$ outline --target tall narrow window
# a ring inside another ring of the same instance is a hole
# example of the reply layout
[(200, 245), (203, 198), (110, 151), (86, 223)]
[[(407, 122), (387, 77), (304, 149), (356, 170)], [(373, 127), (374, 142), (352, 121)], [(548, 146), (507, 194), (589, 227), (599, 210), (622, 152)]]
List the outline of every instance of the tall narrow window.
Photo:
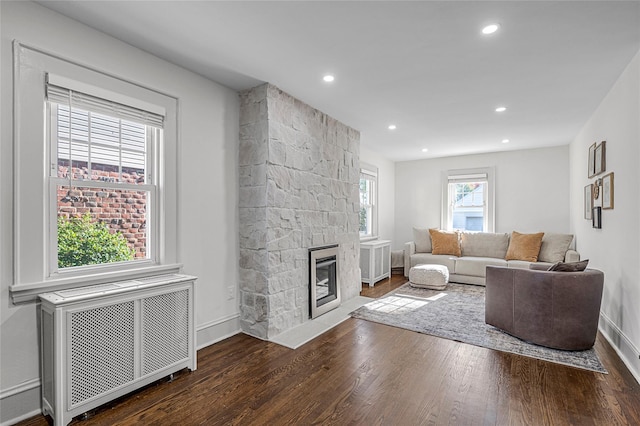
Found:
[(359, 185), (360, 203), (359, 228), (359, 233), (361, 238), (368, 238), (375, 237), (377, 233), (377, 187), (378, 181), (377, 168), (368, 165), (361, 168)]
[(445, 228), (449, 230), (456, 230), (476, 232), (493, 232), (494, 227), (493, 212), (493, 184), (492, 173), (488, 170), (483, 169), (482, 171), (474, 170), (453, 171), (447, 172), (444, 191), (445, 197), (443, 209), (443, 217), (446, 218)]
[(153, 113), (48, 83), (47, 88), (47, 105), (49, 113), (50, 181), (50, 216), (51, 253), (50, 270), (54, 272), (67, 268), (118, 262), (127, 262), (151, 259), (154, 255), (155, 201), (158, 195), (157, 178), (157, 145), (161, 141), (163, 117)]

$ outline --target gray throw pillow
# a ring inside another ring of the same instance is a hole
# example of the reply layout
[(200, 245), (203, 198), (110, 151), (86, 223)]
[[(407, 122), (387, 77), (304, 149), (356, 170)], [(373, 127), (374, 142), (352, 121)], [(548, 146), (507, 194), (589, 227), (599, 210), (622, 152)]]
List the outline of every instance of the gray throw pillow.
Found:
[(432, 244), (430, 234), (428, 229), (424, 228), (415, 228), (414, 226), (413, 231), (414, 241), (417, 253), (428, 253), (432, 251)]
[(549, 267), (548, 271), (565, 272), (580, 272), (585, 270), (589, 261), (588, 259), (582, 261), (569, 263), (559, 262), (556, 263), (550, 267)]
[(570, 234), (545, 233), (543, 237), (538, 257), (538, 261), (552, 263), (564, 261), (565, 255), (574, 237)]

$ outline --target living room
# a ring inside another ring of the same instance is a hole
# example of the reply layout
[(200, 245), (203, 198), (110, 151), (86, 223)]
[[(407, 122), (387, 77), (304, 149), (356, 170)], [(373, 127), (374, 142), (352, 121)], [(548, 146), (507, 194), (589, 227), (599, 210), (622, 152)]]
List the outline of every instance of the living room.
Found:
[[(24, 250), (30, 242), (25, 240), (19, 252), (14, 242), (14, 182), (31, 170), (16, 166), (13, 156), (14, 144), (14, 49), (24, 48), (25, 55), (50, 53), (83, 69), (100, 71), (144, 87), (150, 87), (178, 99), (176, 132), (180, 141), (174, 157), (176, 173), (175, 207), (167, 219), (174, 249), (166, 253), (167, 264), (181, 264), (183, 272), (197, 277), (195, 307), (198, 350), (241, 333), (240, 235), (239, 140), (241, 118), (239, 92), (189, 69), (188, 60), (169, 62), (107, 34), (119, 29), (92, 28), (34, 2), (1, 2), (2, 25), (1, 56), (2, 99), (0, 240), (2, 245), (1, 272), (2, 277), (0, 422), (6, 425), (39, 413), (40, 405), (39, 327), (36, 302), (14, 303), (15, 287), (39, 282), (29, 277), (45, 263), (42, 247), (32, 252)], [(599, 93), (599, 99), (589, 111), (582, 111), (583, 122), (570, 123), (576, 131), (569, 137), (549, 136), (547, 144), (523, 150), (465, 152), (422, 158), (422, 145), (416, 146), (414, 159), (392, 160), (364, 133), (360, 136), (359, 161), (378, 167), (378, 237), (392, 241), (392, 248), (399, 251), (412, 237), (412, 227), (440, 227), (441, 219), (442, 174), (450, 170), (492, 167), (495, 171), (495, 232), (562, 232), (575, 234), (575, 244), (583, 259), (590, 259), (589, 267), (604, 271), (606, 280), (601, 309), (600, 332), (608, 340), (637, 381), (640, 377), (640, 315), (636, 305), (640, 297), (640, 226), (637, 220), (638, 200), (626, 195), (637, 193), (640, 129), (640, 33), (636, 24), (635, 39), (623, 48), (625, 61), (610, 71), (614, 76)], [(616, 172), (616, 208), (602, 212), (602, 229), (596, 229), (584, 217), (584, 186), (592, 182), (586, 173), (590, 145), (607, 140), (606, 170)], [(224, 76), (260, 58), (247, 58), (237, 64), (233, 56), (226, 67), (209, 71)], [(632, 22), (640, 22), (639, 2), (626, 2)], [(486, 121), (495, 123), (493, 99), (487, 101)], [(261, 76), (238, 75), (237, 79), (255, 79), (255, 87), (263, 83)], [(40, 246), (47, 239), (44, 233), (33, 235)], [(398, 123), (395, 135), (402, 135), (403, 127)], [(554, 111), (547, 113), (549, 122), (554, 121)], [(325, 113), (324, 105), (310, 105)], [(16, 269), (24, 282), (16, 282)], [(549, 98), (549, 109), (557, 99)], [(603, 62), (594, 56), (594, 65)], [(281, 82), (267, 81), (279, 87)], [(511, 136), (511, 146), (518, 142)]]

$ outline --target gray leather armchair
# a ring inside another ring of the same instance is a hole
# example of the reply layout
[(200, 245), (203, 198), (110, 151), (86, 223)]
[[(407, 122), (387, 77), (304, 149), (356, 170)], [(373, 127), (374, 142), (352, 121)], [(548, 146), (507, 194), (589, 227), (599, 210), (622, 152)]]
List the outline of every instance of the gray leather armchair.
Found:
[(486, 270), (486, 287), (485, 322), (525, 341), (548, 347), (565, 350), (585, 350), (592, 347), (596, 337), (604, 280), (604, 273), (598, 270), (588, 269), (582, 272), (561, 272), (488, 266)]

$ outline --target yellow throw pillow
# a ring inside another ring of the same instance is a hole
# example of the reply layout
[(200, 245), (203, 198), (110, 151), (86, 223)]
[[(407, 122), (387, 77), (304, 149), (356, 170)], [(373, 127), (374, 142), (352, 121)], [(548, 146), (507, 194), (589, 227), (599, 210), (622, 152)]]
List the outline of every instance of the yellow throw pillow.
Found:
[(510, 240), (507, 252), (505, 258), (507, 260), (519, 260), (533, 262), (537, 262), (544, 234), (543, 232), (531, 234), (523, 234), (513, 231)]
[(461, 250), (459, 242), (459, 237), (457, 232), (450, 232), (433, 229), (429, 229), (432, 245), (432, 254), (434, 254), (461, 256)]

